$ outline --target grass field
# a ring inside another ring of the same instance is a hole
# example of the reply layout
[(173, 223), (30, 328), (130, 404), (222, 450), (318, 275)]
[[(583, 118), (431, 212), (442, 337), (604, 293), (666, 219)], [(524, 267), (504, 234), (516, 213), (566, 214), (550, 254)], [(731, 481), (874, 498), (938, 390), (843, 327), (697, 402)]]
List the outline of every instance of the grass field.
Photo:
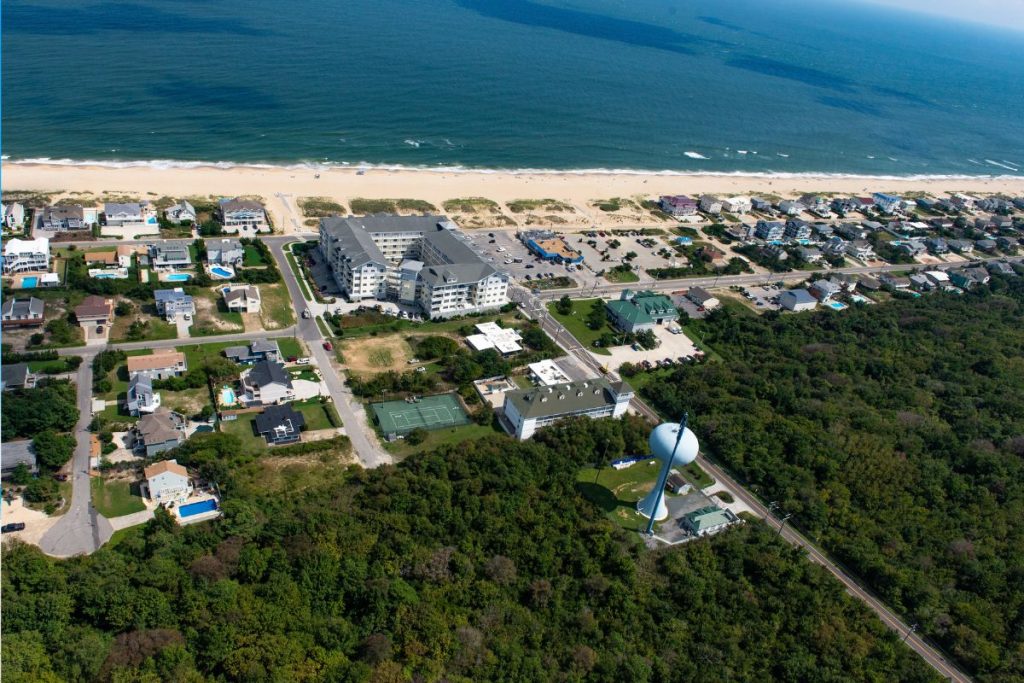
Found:
[(388, 367), (394, 363), (394, 359), (390, 350), (386, 349), (377, 349), (370, 352), (368, 359), (371, 365), (381, 368)]
[(205, 344), (197, 344), (185, 345), (176, 347), (176, 350), (184, 353), (186, 357), (186, 362), (189, 368), (200, 367), (208, 358), (222, 357), (222, 351), (227, 347), (242, 345), (246, 342), (212, 342)]
[(367, 337), (345, 341), (339, 344), (340, 349), (344, 355), (346, 367), (355, 372), (375, 374), (389, 370), (403, 371), (408, 369), (407, 361), (413, 357), (413, 352), (401, 334), (394, 334), (385, 336)]
[(657, 459), (651, 459), (621, 470), (608, 467), (597, 469), (590, 467), (581, 469), (577, 476), (577, 488), (583, 496), (600, 507), (612, 521), (629, 530), (637, 530), (646, 524), (646, 519), (635, 510), (636, 502), (648, 493), (655, 482), (659, 471)]
[(228, 421), (221, 421), (219, 424), (221, 432), (236, 435), (241, 442), (243, 451), (249, 453), (260, 452), (266, 450), (268, 446), (265, 440), (254, 433), (253, 423), (257, 413), (245, 413), (237, 416), (237, 419)]
[(304, 404), (293, 403), (292, 406), (304, 416), (307, 430), (312, 431), (327, 429), (332, 429), (333, 426), (327, 413), (325, 405), (317, 401)]
[(257, 267), (269, 265), (257, 248), (251, 245), (245, 245), (244, 249), (243, 266), (248, 267)]
[[(173, 339), (177, 338), (177, 329), (175, 325), (168, 323), (162, 319), (157, 317), (143, 314), (139, 316), (116, 316), (110, 332), (110, 342), (139, 341), (151, 341)], [(136, 318), (146, 323), (145, 332), (141, 337), (128, 339), (128, 330)]]
[(631, 283), (639, 281), (639, 276), (631, 270), (621, 270), (607, 269), (603, 276), (608, 281), (614, 283)]
[(444, 445), (458, 444), (488, 436), (504, 435), (505, 432), (488, 425), (469, 424), (460, 426), (429, 431), (425, 440), (417, 445), (410, 444), (404, 439), (382, 444), (387, 451), (399, 457), (404, 457), (418, 453), (432, 451)]
[(278, 345), (284, 358), (295, 357), (301, 357), (305, 355), (305, 351), (301, 342), (297, 339), (293, 337), (277, 338)]
[(145, 506), (140, 496), (132, 494), (132, 486), (126, 481), (106, 481), (100, 477), (93, 477), (90, 482), (92, 502), (96, 509), (104, 516), (110, 518), (130, 514), (144, 510)]
[(67, 362), (69, 357), (65, 356), (54, 360), (40, 361), (29, 361), (29, 369), (34, 373), (57, 374), (71, 372)]
[(547, 305), (549, 313), (569, 331), (581, 344), (593, 352), (602, 355), (610, 355), (606, 349), (594, 347), (593, 342), (599, 339), (605, 332), (615, 332), (606, 322), (599, 330), (592, 330), (586, 325), (585, 320), (595, 302), (601, 299), (591, 299), (573, 300), (573, 311), (568, 315), (561, 315), (556, 308), (556, 302), (552, 302)]
[(275, 330), (290, 326), (295, 323), (295, 317), (293, 304), (286, 287), (283, 283), (269, 285), (259, 285), (261, 300), (260, 316), (265, 330)]

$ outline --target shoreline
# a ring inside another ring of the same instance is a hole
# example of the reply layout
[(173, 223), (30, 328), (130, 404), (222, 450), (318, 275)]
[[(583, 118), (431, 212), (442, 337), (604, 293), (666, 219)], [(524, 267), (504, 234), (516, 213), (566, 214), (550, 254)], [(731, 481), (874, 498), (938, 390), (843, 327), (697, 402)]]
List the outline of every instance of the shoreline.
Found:
[[(286, 232), (303, 231), (304, 218), (296, 203), (301, 197), (324, 197), (350, 206), (351, 199), (420, 199), (431, 203), (442, 213), (445, 200), (480, 196), (501, 204), (521, 199), (554, 199), (571, 205), (575, 213), (564, 229), (573, 230), (588, 225), (625, 225), (645, 222), (596, 210), (595, 201), (613, 198), (648, 199), (667, 194), (792, 197), (807, 193), (860, 195), (873, 192), (947, 194), (955, 192), (1024, 196), (1024, 176), (904, 177), (801, 175), (704, 174), (560, 171), (518, 172), (441, 169), (389, 169), (355, 166), (295, 167), (234, 165), (226, 167), (198, 163), (187, 167), (155, 167), (152, 162), (126, 162), (134, 165), (111, 166), (80, 163), (35, 163), (3, 161), (1, 178), (3, 191), (51, 192), (57, 198), (75, 193), (95, 195), (127, 195), (145, 199), (253, 195), (262, 197), (276, 225)], [(525, 220), (528, 216), (499, 207), (507, 217)], [(545, 216), (538, 215), (524, 225), (541, 225)], [(502, 227), (479, 225), (467, 227)]]

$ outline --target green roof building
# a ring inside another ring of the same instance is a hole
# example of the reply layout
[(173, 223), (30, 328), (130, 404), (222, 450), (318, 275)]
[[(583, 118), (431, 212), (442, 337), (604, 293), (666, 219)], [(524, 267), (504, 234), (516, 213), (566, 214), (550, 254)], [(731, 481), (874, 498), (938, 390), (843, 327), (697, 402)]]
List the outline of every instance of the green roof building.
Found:
[(683, 521), (683, 526), (696, 536), (703, 536), (715, 533), (724, 529), (737, 520), (736, 516), (730, 511), (721, 509), (715, 506), (709, 506), (694, 511), (684, 516)]
[(625, 332), (630, 333), (653, 329), (656, 326), (677, 320), (679, 316), (678, 312), (668, 296), (649, 291), (633, 292), (627, 288), (621, 294), (619, 299), (606, 303), (606, 308), (612, 323), (619, 329)]

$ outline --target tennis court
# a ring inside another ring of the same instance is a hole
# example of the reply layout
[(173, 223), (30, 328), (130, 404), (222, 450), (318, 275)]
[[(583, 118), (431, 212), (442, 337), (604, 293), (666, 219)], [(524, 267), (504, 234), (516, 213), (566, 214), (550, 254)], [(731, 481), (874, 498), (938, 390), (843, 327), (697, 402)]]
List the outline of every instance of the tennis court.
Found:
[(469, 424), (470, 420), (453, 393), (420, 397), (414, 404), (401, 400), (370, 404), (384, 434), (405, 434), (417, 428), (432, 429)]

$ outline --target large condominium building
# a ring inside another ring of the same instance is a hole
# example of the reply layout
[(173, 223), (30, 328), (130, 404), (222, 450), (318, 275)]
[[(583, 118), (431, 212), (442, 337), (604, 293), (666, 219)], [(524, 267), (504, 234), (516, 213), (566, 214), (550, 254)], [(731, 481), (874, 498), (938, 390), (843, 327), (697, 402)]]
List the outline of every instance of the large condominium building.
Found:
[(448, 317), (497, 308), (507, 303), (508, 275), (495, 270), (476, 253), (458, 231), (455, 225), (442, 216), (404, 216), (379, 214), (361, 217), (331, 217), (322, 219), (320, 226), (320, 250), (330, 266), (335, 282), (351, 300), (378, 299), (417, 305), (430, 318)]
[(603, 378), (536, 387), (532, 389), (505, 392), (503, 411), (505, 420), (502, 425), (521, 441), (529, 438), (539, 429), (569, 417), (586, 416), (596, 419), (606, 417), (622, 417), (635, 393), (625, 381), (613, 382)]
[(46, 237), (28, 240), (10, 239), (4, 244), (3, 261), (3, 273), (8, 275), (26, 272), (45, 272), (49, 270), (49, 262), (50, 256), (49, 241)]

